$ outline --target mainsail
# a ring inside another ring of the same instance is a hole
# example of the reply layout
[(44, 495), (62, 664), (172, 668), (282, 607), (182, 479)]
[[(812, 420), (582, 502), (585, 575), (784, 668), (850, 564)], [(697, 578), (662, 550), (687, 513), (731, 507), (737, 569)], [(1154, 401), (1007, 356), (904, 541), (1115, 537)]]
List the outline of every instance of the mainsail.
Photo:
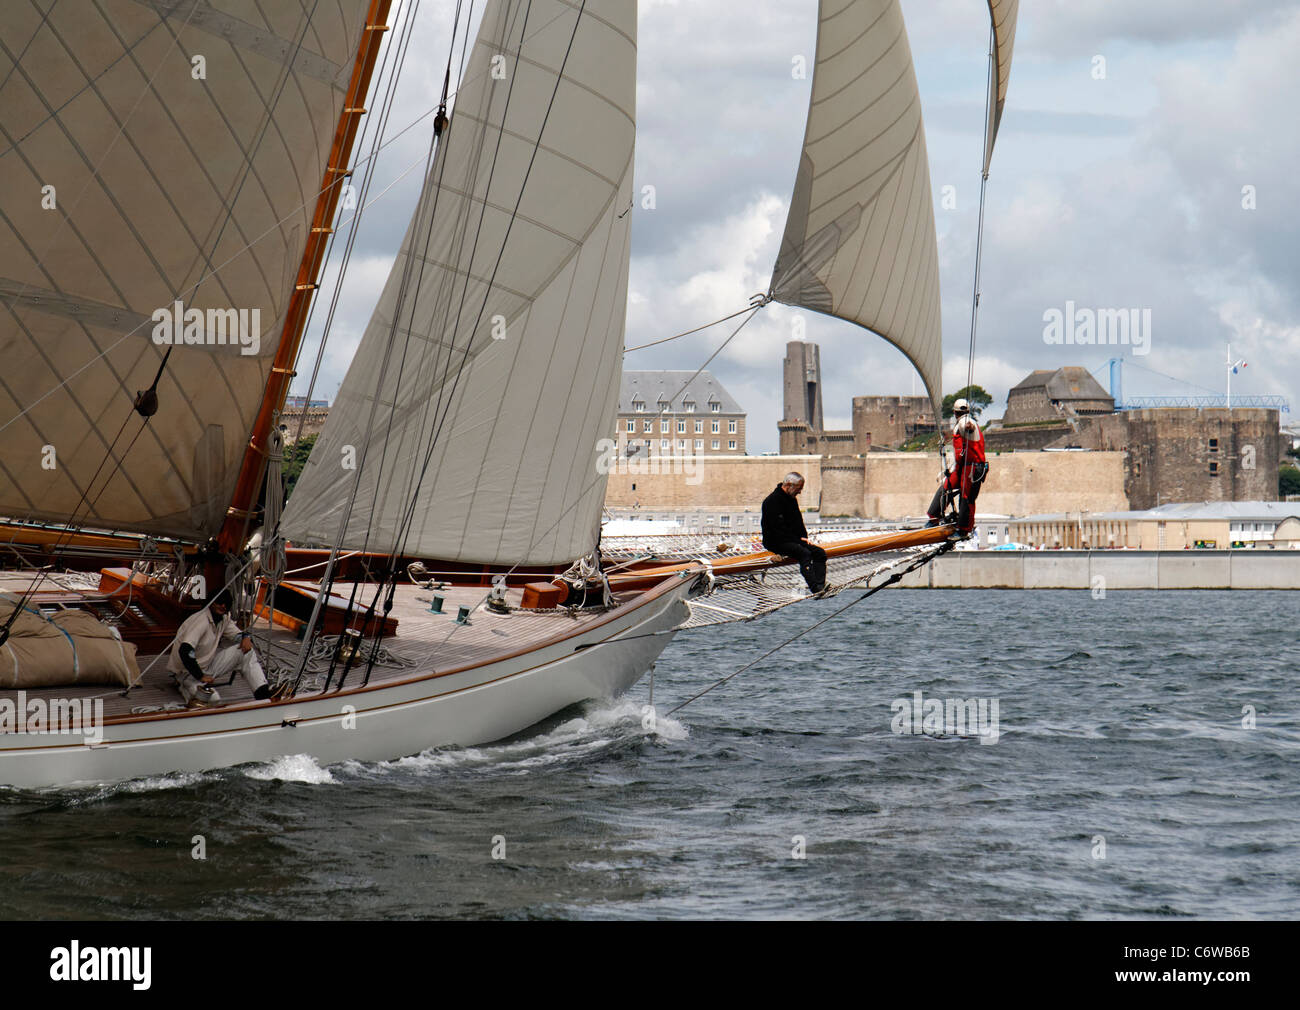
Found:
[(483, 563), (548, 564), (573, 560), (594, 548), (605, 487), (596, 444), (612, 432), (625, 319), (635, 118), (636, 0), (532, 0), (531, 4), (489, 2), (452, 113), (396, 261), (324, 428), (285, 511), (281, 529), (292, 540)]
[(939, 414), (942, 354), (938, 260), (928, 161), (918, 90), (899, 0), (820, 0), (815, 68), (805, 139), (784, 236), (772, 280), (774, 299), (859, 323), (897, 346), (919, 371)]
[[(266, 382), (316, 203), (364, 21), (366, 0), (263, 4), (252, 0), (100, 0), (96, 3), (5, 3), (0, 6), (0, 170), (0, 440), (0, 514), (206, 539), (220, 528)], [(189, 341), (175, 346), (157, 385), (160, 408), (149, 424), (131, 411), (136, 392), (151, 387), (168, 346), (155, 342), (156, 328), (183, 303), (173, 334)]]
[(1008, 89), (1018, 12), (1019, 0), (988, 0), (992, 24), (994, 64), (996, 71), (991, 81), (990, 112), (986, 136), (983, 170), (987, 176)]

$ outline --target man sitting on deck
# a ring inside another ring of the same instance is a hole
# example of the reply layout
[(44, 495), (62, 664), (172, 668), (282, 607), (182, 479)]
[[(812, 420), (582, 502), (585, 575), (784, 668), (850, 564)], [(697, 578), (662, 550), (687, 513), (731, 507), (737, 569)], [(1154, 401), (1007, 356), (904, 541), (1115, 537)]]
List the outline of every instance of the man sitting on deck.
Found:
[[(249, 635), (240, 631), (229, 614), (231, 599), (228, 591), (222, 590), (208, 607), (190, 616), (178, 629), (168, 669), (180, 682), (185, 672), (199, 681), (202, 693), (210, 694), (210, 685), (216, 677), (230, 674), (237, 668), (253, 691), (253, 698), (261, 700), (271, 698), (272, 694)], [(222, 648), (223, 641), (236, 639), (236, 643)], [(184, 691), (187, 697), (191, 697), (194, 691)]]
[(796, 498), (804, 486), (804, 477), (796, 472), (790, 472), (763, 502), (761, 522), (763, 546), (772, 553), (797, 560), (810, 592), (818, 593), (824, 590), (827, 555), (822, 548), (809, 542), (807, 532)]

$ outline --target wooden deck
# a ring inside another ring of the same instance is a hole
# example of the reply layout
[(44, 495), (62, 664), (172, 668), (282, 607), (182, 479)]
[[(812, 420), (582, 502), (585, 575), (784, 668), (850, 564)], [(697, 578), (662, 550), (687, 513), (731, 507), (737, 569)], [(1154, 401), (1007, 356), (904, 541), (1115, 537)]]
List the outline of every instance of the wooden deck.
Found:
[[(605, 617), (606, 611), (529, 610), (513, 609), (503, 615), (486, 609), (487, 590), (480, 586), (453, 586), (435, 592), (445, 598), (441, 615), (430, 612), (432, 592), (408, 584), (398, 587), (391, 616), (398, 620), (397, 634), (381, 643), (388, 662), (377, 663), (371, 672), (369, 684), (451, 671), (467, 666), (484, 664), (568, 635)], [(26, 689), (26, 698), (103, 699), (105, 721), (140, 714), (145, 711), (183, 707), (184, 700), (167, 670), (168, 654), (139, 654), (136, 658), (143, 676), (141, 684), (128, 690), (110, 685)], [(261, 619), (253, 625), (254, 643), (270, 682), (296, 668), (302, 643), (288, 630)], [(322, 692), (329, 664), (328, 656), (312, 658), (299, 686), (298, 698)], [(216, 707), (252, 702), (252, 692), (239, 674), (227, 685), (223, 676), (216, 685), (221, 700)], [(0, 591), (21, 595), (30, 583), (30, 574), (0, 571)], [(68, 591), (51, 587), (47, 580), (33, 602), (38, 607), (60, 606)], [(360, 659), (348, 673), (345, 688), (361, 686), (371, 641), (364, 641)], [(368, 606), (377, 588), (372, 584), (358, 586), (358, 607)], [(506, 595), (508, 606), (519, 608), (523, 589), (509, 588)], [(638, 591), (617, 594), (617, 602), (624, 605), (642, 595)], [(455, 620), (462, 605), (470, 610), (469, 622), (463, 625)], [(343, 665), (339, 663), (329, 690), (337, 690)], [(335, 592), (347, 596), (353, 587), (335, 583)], [(16, 699), (16, 690), (0, 690), (0, 698)]]

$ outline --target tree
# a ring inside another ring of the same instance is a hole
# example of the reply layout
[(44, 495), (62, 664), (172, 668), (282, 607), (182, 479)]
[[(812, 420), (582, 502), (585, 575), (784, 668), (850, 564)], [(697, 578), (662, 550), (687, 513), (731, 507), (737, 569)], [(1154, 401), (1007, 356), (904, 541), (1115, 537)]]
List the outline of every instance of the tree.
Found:
[(292, 493), (293, 488), (300, 476), (317, 438), (317, 434), (313, 433), (304, 436), (287, 449), (282, 467), (282, 476), (286, 496)]
[(1280, 500), (1286, 500), (1288, 495), (1300, 495), (1300, 469), (1289, 465), (1280, 466), (1278, 495)]
[(942, 415), (945, 419), (953, 417), (953, 405), (957, 399), (965, 399), (971, 404), (971, 412), (974, 417), (978, 418), (983, 408), (988, 406), (993, 402), (993, 398), (980, 385), (970, 385), (944, 397), (942, 405)]

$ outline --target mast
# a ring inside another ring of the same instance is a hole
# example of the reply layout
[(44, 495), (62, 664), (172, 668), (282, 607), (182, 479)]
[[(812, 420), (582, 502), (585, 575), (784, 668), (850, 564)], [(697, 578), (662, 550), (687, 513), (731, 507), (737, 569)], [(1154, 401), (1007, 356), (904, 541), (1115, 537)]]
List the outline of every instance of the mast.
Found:
[(248, 442), (238, 478), (217, 543), (221, 553), (236, 552), (243, 543), (265, 469), (270, 431), (278, 416), (294, 376), (293, 365), (300, 347), (313, 293), (316, 289), (343, 182), (351, 174), (347, 167), (359, 126), (383, 34), (389, 27), (387, 23), (391, 0), (371, 0), (342, 110), (336, 128), (304, 251), (266, 388)]

